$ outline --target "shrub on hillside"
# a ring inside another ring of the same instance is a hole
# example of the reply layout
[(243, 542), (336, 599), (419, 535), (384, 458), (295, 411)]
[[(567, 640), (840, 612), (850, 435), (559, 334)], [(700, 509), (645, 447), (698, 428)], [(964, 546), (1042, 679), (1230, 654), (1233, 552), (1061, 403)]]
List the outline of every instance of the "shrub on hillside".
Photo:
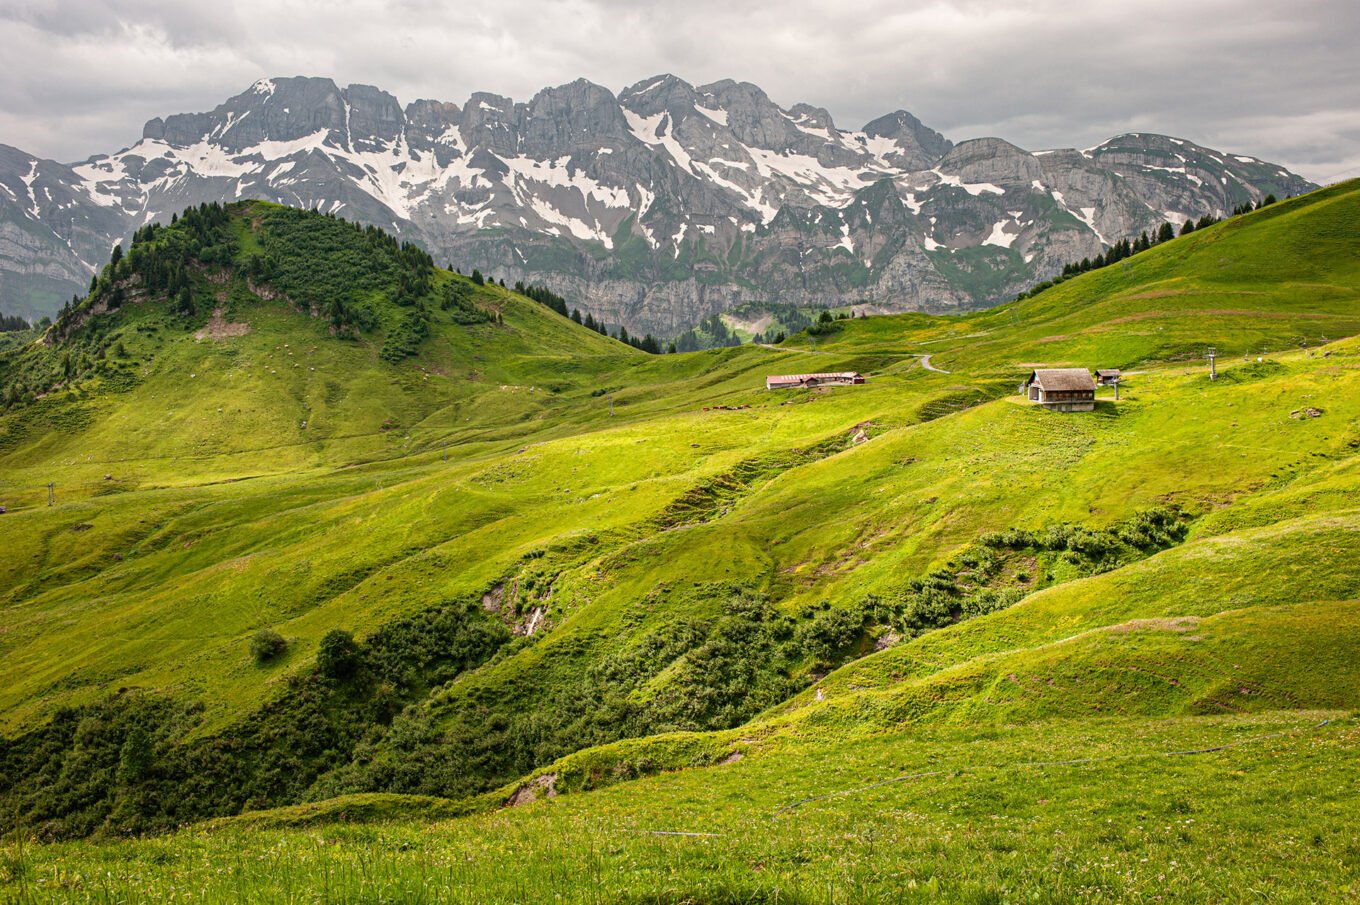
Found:
[(263, 664), (275, 659), (286, 650), (287, 642), (279, 633), (271, 629), (261, 629), (252, 636), (249, 646), (252, 657), (258, 664)]
[(123, 744), (119, 750), (119, 762), (117, 770), (117, 777), (120, 782), (129, 783), (141, 780), (148, 774), (153, 760), (153, 745), (151, 736), (142, 725), (134, 725), (128, 732)]
[(797, 648), (802, 654), (811, 656), (825, 663), (833, 663), (847, 654), (862, 640), (865, 634), (865, 624), (869, 615), (865, 607), (851, 608), (834, 608), (818, 613), (811, 621), (800, 626), (796, 632)]
[(321, 640), (317, 657), (317, 667), (322, 674), (331, 679), (342, 680), (351, 677), (357, 670), (361, 662), (360, 650), (351, 633), (340, 629), (332, 629)]

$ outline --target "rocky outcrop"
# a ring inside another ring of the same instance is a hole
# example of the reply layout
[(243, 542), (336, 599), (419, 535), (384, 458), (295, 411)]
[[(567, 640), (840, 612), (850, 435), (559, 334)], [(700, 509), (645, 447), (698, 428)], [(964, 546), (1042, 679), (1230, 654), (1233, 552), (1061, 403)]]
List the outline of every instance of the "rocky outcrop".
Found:
[(895, 166), (908, 171), (926, 169), (949, 152), (953, 144), (942, 135), (927, 127), (910, 113), (900, 110), (876, 119), (865, 125), (863, 132), (866, 137), (884, 139), (897, 145), (882, 155), (884, 160)]
[(662, 74), (615, 93), (585, 80), (542, 90), (527, 102), (477, 92), (461, 105), (426, 99), (406, 105), (376, 87), (305, 78), (263, 79), (210, 112), (154, 118), (133, 147), (70, 167), (0, 148), (0, 304), (11, 310), (51, 309), (83, 286), (110, 246), (150, 219), (166, 219), (189, 204), (251, 197), (324, 210), (389, 229), (426, 246), (439, 262), (547, 285), (608, 323), (665, 336), (738, 304), (763, 301), (813, 305), (853, 304), (877, 311), (965, 309), (1001, 300), (1110, 243), (1171, 221), (1225, 213), (1242, 202), (1303, 192), (1310, 184), (1272, 164), (1157, 135), (1126, 134), (1087, 151), (1029, 152), (996, 137), (953, 143), (902, 110), (875, 119), (859, 131), (840, 129), (828, 111), (802, 103), (784, 109), (753, 84), (726, 80), (699, 86)]

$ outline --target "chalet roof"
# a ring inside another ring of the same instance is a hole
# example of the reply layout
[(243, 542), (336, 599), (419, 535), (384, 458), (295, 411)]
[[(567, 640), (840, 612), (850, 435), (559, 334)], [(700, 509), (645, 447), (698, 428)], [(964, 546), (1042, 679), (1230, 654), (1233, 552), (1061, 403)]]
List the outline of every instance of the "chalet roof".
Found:
[(1099, 377), (1119, 376), (1121, 374), (1121, 370), (1116, 368), (1109, 368), (1105, 369), (1097, 369), (1095, 374)]
[(854, 379), (861, 375), (857, 372), (821, 372), (802, 374), (767, 376), (767, 382), (799, 382), (814, 378), (819, 380), (838, 379)]
[(1065, 368), (1061, 369), (1037, 369), (1032, 372), (1029, 382), (1037, 385), (1046, 392), (1064, 392), (1088, 390), (1094, 392), (1095, 386), (1090, 372), (1084, 368)]

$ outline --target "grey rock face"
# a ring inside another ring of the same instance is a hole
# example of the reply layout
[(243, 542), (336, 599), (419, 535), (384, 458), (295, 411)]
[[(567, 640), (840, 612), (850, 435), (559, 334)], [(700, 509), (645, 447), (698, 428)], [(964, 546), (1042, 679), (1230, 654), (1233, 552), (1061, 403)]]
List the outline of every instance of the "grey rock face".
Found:
[(0, 311), (34, 318), (55, 312), (74, 294), (86, 291), (94, 263), (106, 261), (116, 235), (121, 235), (125, 218), (124, 211), (92, 204), (79, 175), (69, 167), (52, 161), (39, 159), (11, 147), (0, 144)]
[(897, 148), (883, 155), (884, 159), (893, 165), (908, 171), (926, 169), (949, 152), (953, 144), (942, 135), (927, 127), (911, 114), (900, 110), (876, 119), (867, 124), (862, 131), (867, 138), (884, 138), (895, 142)]
[(151, 119), (134, 147), (69, 167), (0, 147), (0, 307), (47, 312), (85, 285), (112, 245), (143, 224), (204, 201), (257, 198), (327, 211), (380, 226), (425, 245), (440, 262), (550, 286), (587, 312), (636, 333), (675, 334), (711, 314), (751, 301), (856, 306), (875, 311), (955, 311), (1002, 300), (1111, 243), (1172, 220), (1226, 213), (1241, 202), (1299, 193), (1310, 184), (1274, 165), (1158, 135), (1122, 135), (1093, 149), (1030, 153), (996, 137), (953, 143), (903, 110), (877, 118), (858, 131), (841, 130), (827, 111), (803, 103), (783, 109), (754, 84), (725, 80), (697, 87), (666, 74), (614, 93), (585, 80), (542, 90), (527, 102), (477, 92), (461, 105), (426, 99), (405, 106), (378, 88), (314, 78), (264, 79), (210, 112)]

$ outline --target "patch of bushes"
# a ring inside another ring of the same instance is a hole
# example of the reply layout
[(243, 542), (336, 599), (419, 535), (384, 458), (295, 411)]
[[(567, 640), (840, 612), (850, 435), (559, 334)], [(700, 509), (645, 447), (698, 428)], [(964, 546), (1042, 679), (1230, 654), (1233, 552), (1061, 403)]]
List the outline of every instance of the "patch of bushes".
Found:
[(264, 664), (274, 660), (283, 654), (287, 647), (287, 642), (277, 631), (270, 629), (260, 629), (251, 638), (249, 647), (252, 658), (259, 664)]
[(1005, 550), (1057, 554), (1064, 562), (1081, 567), (1084, 574), (1094, 574), (1114, 568), (1182, 542), (1188, 531), (1188, 520), (1184, 512), (1177, 507), (1158, 507), (1137, 513), (1128, 519), (1103, 529), (1096, 529), (1070, 524), (1056, 524), (1041, 530), (1012, 529), (979, 537), (979, 547), (994, 551)]
[(12, 826), (14, 818), (44, 839), (105, 835), (132, 835), (170, 829), (183, 823), (304, 800), (319, 776), (348, 764), (361, 740), (381, 737), (395, 714), (437, 685), (485, 662), (511, 638), (507, 629), (472, 603), (449, 603), (391, 623), (362, 642), (337, 629), (323, 639), (317, 667), (291, 677), (280, 697), (219, 735), (185, 742), (201, 718), (202, 706), (165, 695), (125, 691), (84, 707), (63, 709), (47, 724), (15, 738), (0, 738), (0, 826)]
[(440, 291), (440, 309), (449, 313), (454, 323), (464, 326), (492, 322), (494, 318), (490, 313), (477, 306), (473, 300), (473, 289), (469, 282), (456, 278), (446, 282)]
[(323, 636), (319, 645), (316, 666), (321, 675), (333, 680), (342, 681), (351, 678), (358, 669), (361, 662), (361, 652), (351, 633), (340, 629), (333, 629)]
[(394, 325), (387, 333), (380, 355), (381, 359), (390, 363), (395, 363), (416, 354), (422, 341), (428, 336), (429, 328), (427, 316), (423, 309), (415, 308), (402, 313)]
[[(263, 249), (268, 282), (302, 308), (319, 310), (338, 332), (371, 331), (383, 325), (390, 333), (413, 328), (402, 308), (415, 308), (432, 293), (433, 261), (423, 249), (395, 238), (374, 226), (363, 226), (334, 217), (295, 209), (270, 207), (261, 219), (257, 237)], [(395, 310), (383, 304), (384, 300), (396, 306)]]

